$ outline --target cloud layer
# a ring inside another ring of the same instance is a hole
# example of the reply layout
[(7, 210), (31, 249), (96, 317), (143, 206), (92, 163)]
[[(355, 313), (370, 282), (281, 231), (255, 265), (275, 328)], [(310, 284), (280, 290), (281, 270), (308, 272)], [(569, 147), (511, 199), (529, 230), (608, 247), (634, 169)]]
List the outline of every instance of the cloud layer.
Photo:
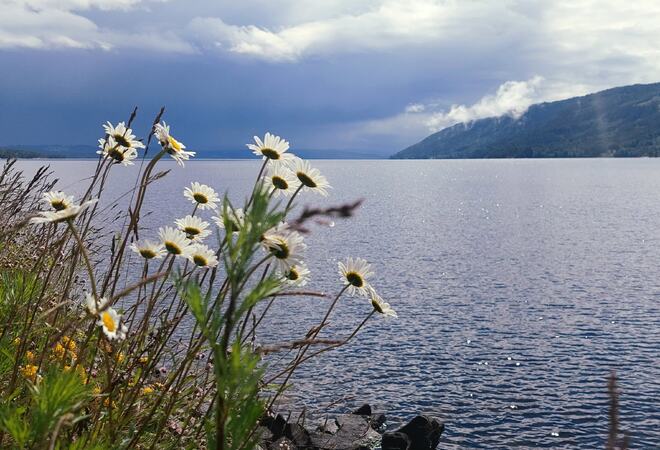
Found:
[[(89, 71), (88, 82), (71, 87), (66, 93), (74, 105), (76, 94), (84, 105), (92, 95), (93, 80), (104, 80), (104, 88), (126, 94), (115, 102), (132, 102), (134, 97), (166, 97), (172, 106), (228, 114), (237, 133), (254, 133), (247, 125), (235, 124), (236, 115), (224, 111), (225, 104), (239, 108), (244, 121), (274, 128), (284, 123), (301, 123), (292, 138), (314, 147), (383, 148), (398, 149), (444, 127), (493, 115), (519, 115), (532, 103), (569, 97), (618, 85), (660, 80), (660, 2), (653, 0), (552, 0), (341, 0), (311, 4), (302, 0), (250, 0), (244, 3), (225, 0), (0, 0), (0, 65), (21, 61), (1, 77), (0, 101), (28, 104), (33, 91), (51, 99), (63, 94), (62, 85), (69, 86), (71, 64)], [(152, 65), (132, 66), (118, 78), (95, 73), (118, 58), (135, 62), (151, 60)], [(51, 61), (50, 71), (64, 74), (40, 79), (34, 70), (43, 59)], [(11, 120), (27, 120), (15, 114), (0, 131), (1, 136), (13, 131)], [(11, 96), (24, 83), (23, 96)], [(218, 129), (204, 134), (218, 136)]]

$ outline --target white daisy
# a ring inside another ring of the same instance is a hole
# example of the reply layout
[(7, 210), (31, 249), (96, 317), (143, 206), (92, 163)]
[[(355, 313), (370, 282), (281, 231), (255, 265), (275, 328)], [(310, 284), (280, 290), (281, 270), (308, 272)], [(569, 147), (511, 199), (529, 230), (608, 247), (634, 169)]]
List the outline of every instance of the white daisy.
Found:
[(280, 271), (284, 272), (297, 265), (302, 265), (303, 261), (302, 253), (305, 249), (306, 245), (303, 241), (302, 235), (295, 231), (288, 230), (285, 223), (266, 233), (262, 238), (262, 243), (266, 249), (275, 257), (276, 264)]
[(94, 296), (89, 293), (85, 293), (85, 300), (84, 305), (88, 312), (93, 315), (97, 315), (99, 311), (103, 310), (108, 303), (109, 299), (105, 297), (101, 297), (100, 299), (96, 300)]
[(118, 144), (126, 149), (131, 149), (146, 148), (143, 143), (136, 139), (136, 136), (132, 134), (132, 129), (126, 127), (125, 122), (119, 122), (115, 127), (108, 121), (103, 127), (107, 136), (112, 139)]
[(159, 259), (163, 257), (166, 253), (166, 252), (162, 243), (157, 243), (148, 240), (132, 243), (130, 248), (136, 253), (142, 257), (146, 259)]
[(197, 205), (200, 210), (211, 209), (216, 209), (217, 205), (216, 202), (220, 201), (220, 199), (216, 192), (209, 186), (201, 184), (198, 182), (192, 182), (190, 187), (186, 187), (184, 190), (184, 196), (192, 201), (192, 203)]
[(180, 166), (184, 167), (184, 161), (190, 159), (190, 157), (194, 157), (196, 153), (191, 151), (185, 151), (186, 146), (170, 135), (170, 127), (164, 122), (154, 125), (154, 133), (161, 145), (172, 157)]
[(115, 163), (127, 166), (134, 164), (133, 160), (137, 158), (138, 154), (136, 148), (127, 148), (120, 145), (115, 141), (113, 137), (109, 137), (107, 141), (104, 139), (99, 139), (99, 149), (96, 154), (101, 154), (104, 158), (113, 160)]
[(215, 252), (205, 245), (203, 244), (196, 244), (192, 246), (192, 247), (187, 256), (187, 258), (197, 266), (200, 267), (212, 268), (218, 265), (218, 260), (216, 256)]
[(196, 241), (200, 241), (211, 234), (210, 229), (208, 231), (209, 223), (196, 216), (189, 215), (183, 218), (175, 220), (175, 223), (181, 231), (183, 231), (190, 240)]
[(348, 286), (348, 290), (350, 294), (354, 295), (357, 293), (364, 295), (368, 295), (367, 290), (369, 286), (367, 280), (373, 273), (370, 266), (367, 261), (361, 258), (355, 258), (349, 257), (345, 263), (339, 261), (339, 272), (341, 276), (341, 280)]
[(284, 278), (287, 283), (293, 286), (303, 286), (307, 284), (310, 275), (310, 271), (304, 263), (293, 265), (287, 270), (282, 273)]
[(292, 154), (286, 152), (289, 148), (289, 142), (277, 136), (271, 134), (267, 132), (263, 141), (258, 137), (254, 135), (254, 140), (256, 144), (247, 144), (247, 147), (252, 150), (255, 155), (264, 157), (262, 158), (277, 161), (287, 160), (296, 157)]
[(159, 236), (166, 250), (171, 254), (185, 257), (189, 252), (191, 244), (185, 233), (177, 229), (170, 227), (159, 228)]
[(117, 339), (118, 340), (122, 340), (126, 337), (127, 327), (121, 323), (121, 315), (116, 312), (113, 308), (107, 308), (105, 311), (101, 312), (97, 324), (103, 328), (103, 331), (107, 338), (111, 340)]
[(265, 185), (269, 192), (273, 193), (275, 197), (278, 197), (281, 193), (286, 196), (292, 195), (300, 185), (300, 183), (291, 170), (283, 165), (276, 165), (271, 168), (266, 176), (264, 177)]
[(295, 164), (292, 168), (292, 171), (303, 186), (305, 190), (315, 191), (324, 196), (328, 195), (327, 189), (331, 187), (325, 176), (321, 175), (320, 171), (316, 168), (312, 168), (309, 162), (296, 157)]
[(74, 197), (66, 194), (61, 191), (52, 191), (43, 193), (43, 197), (42, 202), (54, 209), (56, 211), (61, 211), (74, 205)]
[(40, 212), (40, 216), (34, 217), (30, 219), (30, 222), (34, 224), (49, 223), (58, 223), (72, 219), (76, 217), (85, 209), (98, 201), (95, 199), (93, 200), (87, 201), (80, 205), (71, 205), (63, 209), (56, 211), (44, 211)]
[[(232, 209), (230, 208), (228, 211), (228, 217), (230, 224), (230, 232), (237, 233), (242, 228), (244, 224), (245, 216), (244, 212), (242, 208)], [(217, 226), (223, 229), (226, 228), (221, 214), (218, 210), (218, 216), (212, 216), (212, 220), (217, 224)]]
[(383, 300), (377, 293), (373, 287), (369, 286), (368, 292), (368, 296), (375, 311), (385, 316), (397, 318), (398, 316), (396, 312), (391, 308), (389, 304), (383, 301)]

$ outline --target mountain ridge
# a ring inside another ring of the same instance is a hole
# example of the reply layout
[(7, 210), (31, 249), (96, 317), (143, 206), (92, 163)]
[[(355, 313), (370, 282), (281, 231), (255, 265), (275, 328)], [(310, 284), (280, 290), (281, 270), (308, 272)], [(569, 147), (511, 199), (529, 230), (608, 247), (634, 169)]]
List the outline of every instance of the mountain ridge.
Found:
[(391, 156), (394, 159), (509, 158), (596, 157), (618, 157), (657, 156), (660, 148), (660, 82), (617, 87), (586, 95), (552, 102), (545, 102), (532, 105), (518, 118), (507, 116), (492, 117), (454, 125), (437, 132)]

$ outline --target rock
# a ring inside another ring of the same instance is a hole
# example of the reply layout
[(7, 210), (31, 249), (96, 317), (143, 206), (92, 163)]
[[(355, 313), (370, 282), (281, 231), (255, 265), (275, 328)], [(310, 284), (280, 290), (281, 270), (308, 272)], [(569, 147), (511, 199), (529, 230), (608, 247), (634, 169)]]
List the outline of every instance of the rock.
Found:
[(351, 414), (345, 414), (337, 417), (336, 422), (338, 429), (334, 434), (319, 432), (311, 433), (312, 446), (320, 449), (335, 450), (355, 450), (373, 448), (380, 440), (380, 436), (377, 432), (373, 430), (370, 424), (369, 417)]
[(309, 432), (302, 426), (296, 423), (288, 423), (285, 427), (284, 433), (285, 437), (289, 439), (299, 448), (310, 447), (312, 443)]
[(352, 414), (359, 415), (368, 416), (372, 415), (372, 409), (370, 405), (368, 404), (363, 404), (361, 407), (356, 410), (352, 412)]
[(338, 430), (339, 428), (337, 424), (335, 419), (330, 419), (324, 418), (326, 419), (321, 419), (321, 420), (317, 428), (317, 431), (319, 431), (323, 433), (331, 434), (335, 434)]
[(370, 416), (370, 422), (371, 426), (374, 430), (379, 432), (382, 431), (386, 421), (386, 415), (381, 413), (375, 413)]
[(276, 441), (269, 446), (269, 450), (297, 450), (296, 446), (292, 441), (285, 437), (281, 437)]
[(364, 404), (360, 407), (351, 413), (354, 415), (367, 416), (370, 418), (370, 422), (373, 429), (377, 431), (380, 431), (384, 424), (386, 420), (385, 414), (379, 413), (374, 413), (372, 407), (368, 404)]
[(410, 438), (406, 434), (399, 432), (389, 432), (383, 434), (381, 446), (382, 450), (409, 450), (411, 445)]
[(272, 439), (276, 440), (283, 436), (287, 422), (285, 418), (281, 414), (277, 414), (275, 417), (269, 416), (264, 416), (261, 420), (261, 425), (267, 428), (273, 434)]
[(260, 424), (254, 434), (258, 437), (258, 442), (271, 442), (274, 440), (274, 436), (270, 429)]
[(436, 418), (425, 416), (416, 416), (405, 426), (398, 430), (398, 432), (407, 435), (411, 443), (410, 450), (433, 450), (437, 447), (441, 435), (444, 430), (444, 424)]

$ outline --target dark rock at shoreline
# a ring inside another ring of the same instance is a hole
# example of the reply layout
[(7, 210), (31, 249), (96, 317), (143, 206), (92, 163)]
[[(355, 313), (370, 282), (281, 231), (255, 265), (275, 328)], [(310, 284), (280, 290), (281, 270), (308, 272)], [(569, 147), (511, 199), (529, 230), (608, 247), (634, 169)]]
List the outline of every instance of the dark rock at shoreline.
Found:
[(398, 431), (381, 434), (386, 418), (383, 413), (374, 413), (370, 405), (366, 404), (349, 414), (341, 414), (332, 419), (324, 419), (312, 432), (299, 423), (289, 422), (280, 414), (264, 416), (257, 431), (262, 447), (271, 450), (313, 449), (318, 450), (366, 450), (374, 448), (381, 442), (382, 450), (434, 450), (437, 446), (445, 425), (436, 418), (425, 416), (417, 416)]
[(380, 434), (373, 429), (370, 422), (369, 416), (365, 416), (350, 414), (339, 415), (335, 420), (336, 430), (334, 433), (330, 432), (335, 427), (330, 427), (326, 424), (323, 431), (312, 432), (311, 435), (313, 447), (321, 449), (334, 450), (356, 450), (366, 448), (373, 448), (380, 440)]
[[(437, 447), (441, 435), (444, 430), (444, 424), (436, 418), (425, 416), (416, 416), (406, 425), (396, 432), (388, 433), (383, 434), (382, 450), (433, 450)], [(410, 446), (402, 447), (404, 442), (400, 434), (406, 435), (410, 442)], [(386, 444), (393, 445), (386, 448)]]
[(383, 433), (381, 446), (382, 450), (409, 450), (411, 445), (410, 439), (405, 433), (398, 432)]

